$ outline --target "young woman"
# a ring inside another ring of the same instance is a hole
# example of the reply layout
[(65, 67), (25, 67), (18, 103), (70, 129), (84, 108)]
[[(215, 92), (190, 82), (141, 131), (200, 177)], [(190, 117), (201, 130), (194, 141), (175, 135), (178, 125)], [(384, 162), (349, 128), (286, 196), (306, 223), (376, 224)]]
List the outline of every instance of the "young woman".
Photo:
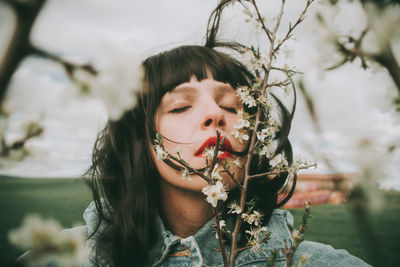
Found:
[[(208, 147), (215, 146), (217, 131), (226, 138), (222, 146), (220, 157), (238, 161), (244, 165), (247, 154), (248, 142), (233, 137), (234, 126), (238, 120), (238, 111), (244, 109), (250, 113), (255, 112), (242, 104), (235, 91), (238, 86), (251, 86), (254, 81), (251, 73), (240, 63), (231, 57), (210, 47), (200, 46), (183, 46), (152, 56), (143, 62), (144, 74), (143, 88), (138, 96), (138, 104), (118, 121), (110, 121), (98, 137), (94, 150), (92, 166), (88, 172), (94, 200), (83, 214), (87, 224), (84, 229), (91, 251), (87, 263), (91, 266), (219, 266), (223, 264), (216, 233), (212, 208), (201, 189), (208, 183), (195, 174), (182, 178), (182, 165), (170, 159), (159, 160), (154, 142), (157, 133), (162, 134), (164, 147), (173, 154), (178, 154), (195, 169), (202, 170), (206, 164), (204, 153)], [(286, 266), (286, 257), (281, 250), (286, 245), (290, 247), (293, 241), (287, 224), (293, 222), (289, 212), (277, 209), (289, 199), (294, 188), (296, 178), (283, 173), (273, 179), (254, 179), (249, 185), (247, 200), (255, 200), (255, 209), (263, 213), (263, 223), (271, 234), (267, 242), (262, 243), (258, 251), (245, 249), (238, 254), (235, 266), (264, 266), (275, 255), (274, 266)], [(305, 241), (297, 248), (292, 260), (293, 264), (308, 257), (303, 266), (368, 266), (364, 262), (342, 250), (334, 250), (331, 246)], [(292, 114), (282, 105), (278, 105), (281, 116), (280, 128), (276, 135), (277, 148), (274, 154), (283, 152), (289, 164), (292, 160), (291, 146), (287, 138)], [(222, 175), (223, 182), (228, 192), (227, 200), (218, 202), (223, 218), (230, 230), (237, 214), (228, 212), (228, 204), (239, 198), (239, 192), (235, 182), (227, 176)], [(269, 159), (264, 156), (254, 156), (251, 160), (251, 174), (266, 172), (270, 168)], [(230, 170), (239, 182), (243, 177), (243, 168), (231, 164)], [(246, 224), (242, 225), (239, 246), (246, 246)], [(225, 235), (225, 247), (229, 252), (230, 236)]]

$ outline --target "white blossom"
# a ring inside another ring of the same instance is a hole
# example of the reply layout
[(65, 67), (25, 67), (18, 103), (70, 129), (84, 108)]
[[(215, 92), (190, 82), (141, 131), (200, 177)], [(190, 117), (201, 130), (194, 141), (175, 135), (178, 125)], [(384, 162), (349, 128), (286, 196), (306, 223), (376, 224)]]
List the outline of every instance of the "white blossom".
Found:
[(202, 188), (202, 192), (207, 196), (206, 201), (209, 203), (214, 207), (216, 207), (219, 200), (225, 201), (227, 198), (227, 193), (225, 188), (222, 182), (220, 181), (218, 181), (213, 185), (210, 184)]
[[(219, 226), (222, 231), (224, 228), (224, 231), (226, 227), (226, 223), (225, 220), (220, 220), (219, 222)], [(218, 239), (218, 232), (216, 232), (215, 235), (216, 239)]]
[(245, 128), (249, 128), (250, 126), (250, 121), (243, 119), (239, 119), (237, 123), (234, 125), (234, 129), (238, 129), (239, 130)]
[(27, 260), (27, 266), (45, 266), (49, 255), (51, 254), (55, 261), (57, 266), (79, 266), (83, 265), (88, 253), (88, 249), (86, 245), (85, 237), (80, 232), (68, 233), (61, 231), (62, 227), (58, 222), (51, 220), (43, 220), (37, 215), (29, 215), (24, 220), (22, 226), (9, 232), (9, 241), (21, 249), (30, 251)]
[(244, 99), (242, 99), (243, 103), (247, 105), (249, 108), (254, 107), (258, 106), (257, 105), (257, 103), (253, 96), (249, 95)]
[(241, 101), (249, 107), (255, 107), (257, 104), (256, 100), (254, 98), (250, 93), (250, 89), (246, 86), (242, 86), (242, 87), (237, 88), (236, 93), (241, 99)]
[(156, 153), (158, 161), (159, 160), (164, 160), (168, 158), (168, 154), (160, 145), (156, 145), (154, 146)]
[(208, 147), (204, 149), (204, 156), (208, 159), (213, 159), (215, 151), (215, 147), (213, 145), (212, 147)]
[(240, 168), (244, 167), (243, 166), (241, 162), (239, 157), (236, 157), (235, 160), (231, 161), (231, 163)]
[(127, 110), (131, 109), (135, 106), (137, 101), (136, 92), (142, 88), (143, 71), (137, 58), (128, 53), (117, 53), (113, 52), (112, 56), (104, 57), (105, 59), (97, 68), (97, 74), (93, 74), (85, 70), (78, 68), (72, 74), (75, 81), (84, 86), (83, 93), (89, 96), (100, 99), (104, 104), (108, 112), (109, 118), (112, 120), (118, 120)]
[(245, 232), (251, 236), (251, 238), (253, 238), (258, 241), (263, 239), (265, 233), (266, 233), (268, 229), (265, 225), (264, 227), (257, 227), (253, 228), (252, 226), (251, 230), (246, 230)]
[(261, 141), (262, 142), (264, 142), (266, 138), (267, 138), (271, 139), (275, 137), (275, 128), (273, 127), (266, 127), (268, 128), (263, 128), (262, 130), (257, 132), (257, 139)]
[(257, 240), (251, 239), (248, 241), (248, 245), (252, 248), (249, 250), (253, 253), (259, 253), (261, 248), (261, 245)]
[(261, 222), (261, 218), (263, 217), (262, 213), (261, 213), (257, 211), (253, 211), (253, 213), (252, 214), (244, 213), (243, 212), (242, 216), (241, 216), (244, 221), (250, 224), (250, 225), (254, 223), (255, 226), (258, 226)]
[(226, 228), (226, 224), (225, 220), (220, 220), (219, 223), (220, 229), (224, 228), (225, 226)]
[(281, 168), (288, 165), (288, 163), (286, 159), (282, 153), (278, 154), (271, 159), (269, 163), (272, 168)]
[(231, 209), (227, 212), (229, 213), (232, 213), (241, 214), (242, 210), (239, 205), (234, 202), (232, 203), (228, 206)]
[(243, 143), (243, 139), (245, 141), (249, 140), (249, 135), (244, 131), (239, 130), (235, 129), (232, 134), (233, 134), (236, 139), (241, 143)]
[(368, 18), (369, 26), (371, 30), (370, 34), (367, 34), (366, 38), (362, 44), (364, 48), (370, 52), (379, 52), (387, 46), (395, 38), (400, 36), (400, 32), (399, 28), (400, 22), (400, 7), (395, 5), (389, 5), (384, 8), (379, 8), (374, 4), (368, 2), (365, 6), (366, 13)]
[(274, 151), (274, 149), (271, 143), (272, 142), (268, 142), (268, 143), (263, 145), (261, 151), (260, 149), (259, 155), (263, 156), (264, 155), (268, 158), (270, 158), (272, 155)]

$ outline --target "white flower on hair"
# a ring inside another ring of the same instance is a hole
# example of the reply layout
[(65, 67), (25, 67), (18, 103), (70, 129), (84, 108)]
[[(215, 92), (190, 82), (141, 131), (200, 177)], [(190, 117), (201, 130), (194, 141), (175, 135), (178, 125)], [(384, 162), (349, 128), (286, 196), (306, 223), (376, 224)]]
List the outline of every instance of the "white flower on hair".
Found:
[(168, 154), (160, 145), (156, 145), (154, 146), (156, 153), (158, 161), (159, 160), (164, 160), (168, 158)]
[(212, 205), (214, 207), (216, 207), (219, 200), (225, 201), (227, 198), (227, 193), (225, 188), (222, 182), (221, 181), (217, 181), (214, 185), (210, 185), (210, 184), (202, 188), (202, 192), (207, 196), (206, 201)]
[(191, 181), (192, 179), (190, 176), (188, 169), (185, 168), (182, 172), (182, 179)]
[(284, 167), (288, 165), (288, 163), (286, 159), (282, 153), (281, 153), (279, 154), (278, 154), (271, 159), (269, 163), (272, 168), (280, 168)]
[(227, 207), (231, 209), (227, 212), (230, 213), (241, 214), (242, 210), (239, 205), (234, 202), (232, 203)]

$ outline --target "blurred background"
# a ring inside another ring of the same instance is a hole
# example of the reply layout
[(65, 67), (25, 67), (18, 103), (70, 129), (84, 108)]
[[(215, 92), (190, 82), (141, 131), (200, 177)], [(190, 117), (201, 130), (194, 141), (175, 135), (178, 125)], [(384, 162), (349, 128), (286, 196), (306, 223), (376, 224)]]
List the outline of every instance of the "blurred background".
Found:
[[(318, 30), (314, 17), (319, 5), (315, 2), (304, 23), (295, 30), (296, 41), (289, 41), (285, 61), (304, 73), (302, 77), (315, 103), (315, 108), (323, 134), (317, 134), (300, 95), (291, 135), (294, 151), (304, 159), (317, 161), (319, 165), (313, 172), (321, 173), (344, 172), (359, 172), (361, 158), (366, 154), (359, 149), (360, 141), (371, 140), (374, 145), (376, 161), (380, 160), (383, 148), (398, 143), (400, 139), (399, 117), (392, 105), (392, 96), (397, 93), (385, 71), (374, 68), (364, 71), (356, 61), (335, 71), (323, 72), (321, 62), (323, 53), (328, 53), (317, 40)], [(31, 36), (32, 43), (38, 47), (59, 55), (95, 64), (121, 50), (128, 50), (141, 59), (160, 51), (183, 44), (203, 44), (208, 16), (216, 5), (216, 0), (199, 1), (130, 1), (118, 0), (114, 2), (93, 0), (71, 1), (50, 0), (46, 2), (35, 22)], [(96, 99), (74, 97), (71, 82), (59, 64), (39, 57), (29, 56), (19, 66), (8, 87), (5, 105), (11, 114), (5, 136), (6, 141), (10, 143), (20, 137), (28, 121), (38, 121), (46, 129), (39, 138), (33, 138), (24, 145), (30, 154), (22, 161), (2, 164), (0, 174), (27, 177), (79, 177), (88, 166), (92, 147), (96, 134), (103, 126), (107, 117), (104, 106)], [(221, 38), (235, 40), (256, 45), (262, 44), (251, 23), (243, 23), (246, 16), (240, 15), (241, 8), (228, 8), (224, 16)], [(381, 182), (382, 187), (400, 189), (400, 162), (399, 151), (395, 150), (396, 155), (385, 161), (385, 178)], [(365, 21), (358, 6), (347, 3), (335, 16), (339, 28), (343, 22), (352, 27), (364, 27)], [(1, 51), (6, 51), (8, 39), (15, 24), (15, 18), (6, 4), (0, 2)], [(305, 3), (291, 0), (287, 2), (286, 21), (295, 19)], [(262, 12), (267, 18), (275, 16), (279, 1), (261, 1)], [(321, 158), (322, 154), (332, 162), (334, 169), (329, 169)]]
[[(284, 48), (279, 63), (292, 65), (304, 73), (296, 78), (302, 81), (312, 99), (318, 121), (318, 127), (313, 123), (302, 94), (298, 93), (297, 107), (290, 136), (294, 153), (304, 159), (318, 162), (318, 168), (301, 171), (306, 174), (350, 175), (362, 173), (366, 166), (373, 166), (380, 189), (400, 191), (400, 153), (397, 147), (400, 142), (400, 116), (392, 102), (398, 91), (386, 71), (373, 64), (365, 71), (357, 60), (332, 71), (323, 71), (326, 66), (335, 61), (334, 53), (323, 40), (324, 31), (317, 24), (316, 14), (322, 12), (331, 17), (334, 27), (339, 31), (359, 32), (368, 23), (359, 4), (342, 1), (340, 7), (331, 10), (317, 1), (311, 7), (305, 20), (295, 31), (296, 40), (290, 40)], [(43, 128), (43, 133), (37, 137), (28, 139), (24, 145), (24, 153), (0, 157), (0, 179), (4, 179), (1, 204), (19, 222), (22, 215), (12, 213), (28, 203), (5, 200), (8, 195), (22, 196), (31, 189), (22, 192), (9, 190), (14, 184), (20, 188), (27, 183), (13, 181), (16, 177), (27, 178), (57, 178), (73, 188), (74, 182), (60, 178), (80, 178), (89, 166), (92, 147), (97, 134), (103, 127), (107, 118), (107, 108), (101, 100), (95, 97), (82, 97), (59, 63), (34, 55), (25, 58), (14, 73), (8, 85), (2, 107), (9, 116), (0, 119), (0, 125), (6, 144), (23, 138), (28, 124), (35, 122)], [(177, 0), (161, 1), (155, 0), (139, 1), (117, 0), (112, 1), (100, 0), (47, 0), (34, 23), (30, 37), (32, 44), (41, 49), (74, 61), (101, 65), (105, 59), (126, 53), (133, 54), (140, 60), (160, 51), (184, 44), (203, 44), (208, 17), (217, 4), (217, 0)], [(251, 23), (246, 23), (243, 11), (239, 6), (227, 8), (223, 18), (220, 34), (221, 39), (232, 40), (263, 47), (263, 38)], [(0, 59), (5, 57), (16, 22), (16, 16), (7, 1), (0, 1)], [(289, 23), (294, 21), (304, 6), (304, 1), (288, 0), (281, 33), (285, 31)], [(267, 21), (272, 21), (279, 8), (279, 1), (259, 1), (260, 8)], [(50, 191), (41, 191), (45, 184), (52, 188), (47, 180), (41, 184), (35, 184), (38, 191), (33, 196), (47, 196), (38, 208), (58, 194)], [(79, 217), (52, 213), (48, 214), (67, 224)], [(78, 200), (79, 211), (91, 200), (88, 191), (81, 189), (85, 197)], [(397, 37), (392, 46), (395, 57), (400, 58), (400, 43)], [(4, 232), (11, 227), (12, 223), (0, 225)], [(69, 191), (60, 191), (66, 199)], [(324, 223), (332, 219), (334, 211)]]

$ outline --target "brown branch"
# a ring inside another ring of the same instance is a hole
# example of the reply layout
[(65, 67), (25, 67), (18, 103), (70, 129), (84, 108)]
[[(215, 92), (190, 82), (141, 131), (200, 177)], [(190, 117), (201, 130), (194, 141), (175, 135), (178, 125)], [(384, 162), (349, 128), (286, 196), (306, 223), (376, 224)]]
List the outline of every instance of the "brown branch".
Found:
[[(251, 179), (260, 178), (273, 175), (278, 175), (282, 173), (290, 172), (290, 167), (287, 167), (287, 168), (276, 170), (264, 173), (252, 175), (247, 178)], [(307, 169), (312, 167), (316, 167), (318, 165), (315, 163), (311, 164), (298, 167), (298, 170), (303, 169)]]
[(304, 17), (307, 12), (309, 7), (312, 3), (315, 0), (308, 0), (306, 3), (306, 5), (299, 17), (293, 26), (291, 25), (289, 25), (289, 29), (282, 41), (280, 42), (274, 50), (277, 51), (278, 51), (283, 43), (288, 40), (291, 36), (292, 31), (304, 20)]
[(380, 64), (387, 69), (388, 72), (396, 86), (400, 94), (400, 67), (396, 59), (390, 46), (391, 45), (388, 45), (382, 54), (371, 57), (374, 59)]
[(243, 190), (243, 187), (237, 179), (235, 178), (234, 173), (231, 173), (228, 168), (227, 168), (225, 164), (221, 164), (223, 168), (225, 173), (227, 173), (229, 177), (233, 180), (240, 189)]
[(178, 158), (174, 156), (168, 151), (163, 147), (163, 148), (167, 153), (169, 158), (173, 159), (173, 160), (182, 165), (190, 172), (195, 174), (199, 176), (208, 182), (209, 180), (209, 178), (205, 175), (192, 167), (185, 161), (182, 159)]
[[(276, 24), (271, 36), (270, 41), (270, 49), (268, 57), (269, 59), (268, 63), (267, 63), (265, 75), (263, 81), (261, 92), (261, 96), (264, 97), (266, 91), (266, 87), (268, 80), (273, 57), (274, 56), (273, 51), (274, 44), (276, 37), (276, 33), (279, 27), (280, 22), (283, 15), (283, 11), (285, 3), (285, 0), (282, 0), (281, 8)], [(250, 140), (250, 148), (248, 153), (247, 158), (245, 169), (245, 175), (243, 185), (243, 189), (241, 193), (239, 205), (242, 211), (244, 208), (249, 178), (250, 163), (256, 139), (255, 135), (251, 135)], [(238, 252), (237, 245), (238, 234), (242, 221), (240, 216), (237, 216), (234, 229), (232, 236), (232, 241), (230, 257), (229, 262), (229, 266), (233, 266), (236, 256)], [(256, 120), (254, 129), (257, 129), (260, 121), (261, 114), (261, 110), (259, 107), (256, 114)], [(256, 1), (252, 0), (254, 6)]]
[(251, 2), (254, 7), (255, 8), (258, 19), (258, 21), (261, 25), (262, 28), (266, 34), (270, 42), (271, 40), (271, 31), (266, 27), (263, 19), (259, 11), (257, 4), (256, 5), (255, 0), (251, 0)]
[(42, 7), (46, 1), (44, 0), (38, 0), (34, 1), (8, 1), (14, 10), (16, 15), (16, 22), (15, 29), (11, 38), (11, 40), (4, 54), (5, 55), (3, 60), (0, 64), (0, 106), (1, 106), (9, 83), (12, 76), (18, 67), (20, 63), (25, 57), (31, 53), (30, 47), (31, 48), (29, 39), (32, 27)]
[(216, 224), (217, 228), (216, 231), (217, 233), (220, 246), (223, 259), (224, 265), (225, 267), (228, 266), (228, 262), (223, 240), (222, 235), (220, 224), (219, 215), (218, 217), (217, 209), (213, 207), (213, 212), (216, 219)]

